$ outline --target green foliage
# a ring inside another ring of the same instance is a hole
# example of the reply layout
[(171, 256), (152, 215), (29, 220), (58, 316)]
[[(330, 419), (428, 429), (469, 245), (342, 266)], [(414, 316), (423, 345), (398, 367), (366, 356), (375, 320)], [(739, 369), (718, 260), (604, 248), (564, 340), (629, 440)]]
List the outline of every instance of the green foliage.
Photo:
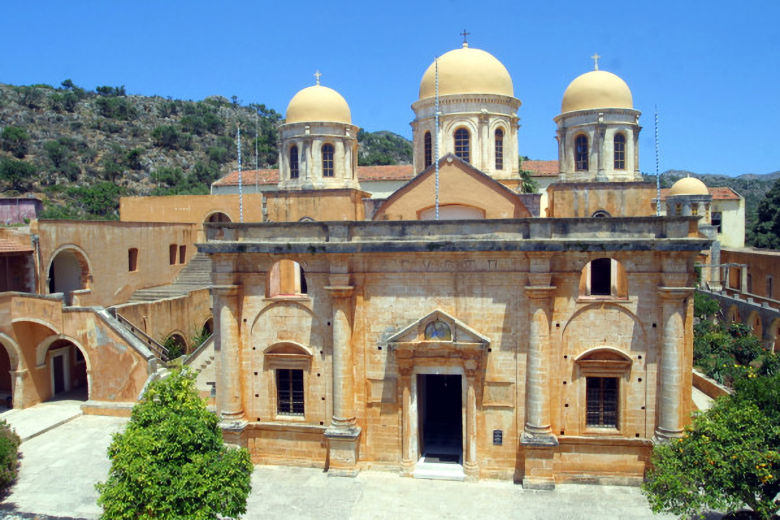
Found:
[(6, 126), (0, 136), (0, 144), (2, 149), (11, 153), (18, 158), (24, 158), (27, 152), (30, 138), (26, 130), (22, 127), (10, 126)]
[(58, 168), (66, 162), (70, 155), (70, 149), (56, 140), (50, 140), (43, 144), (44, 151), (54, 167)]
[(713, 318), (720, 310), (720, 306), (717, 300), (708, 295), (697, 292), (694, 295), (694, 316), (700, 319), (709, 320)]
[(124, 157), (123, 164), (127, 167), (133, 170), (140, 170), (143, 166), (140, 160), (144, 153), (144, 149), (140, 147), (135, 147), (125, 152)]
[(126, 97), (110, 96), (101, 96), (95, 99), (95, 105), (100, 115), (106, 118), (122, 120), (128, 120), (134, 118), (137, 114), (135, 109)]
[(250, 489), (250, 479), (253, 468), (247, 450), (224, 447), (217, 417), (206, 409), (204, 401), (200, 399), (194, 386), (194, 376), (186, 372), (175, 371), (166, 379), (152, 383), (133, 411), (125, 432), (115, 435), (108, 449), (108, 455), (112, 463), (108, 480), (95, 486), (100, 494), (98, 504), (103, 507), (102, 519), (123, 520), (147, 520), (163, 518), (167, 519), (208, 520), (224, 517), (236, 517), (246, 511), (246, 502)]
[(394, 133), (385, 131), (373, 132), (368, 132), (360, 130), (357, 135), (359, 146), (358, 165), (376, 165), (407, 164), (411, 163), (412, 157), (412, 146), (410, 142), (404, 138)]
[(119, 187), (110, 182), (101, 182), (91, 186), (85, 187), (72, 187), (67, 190), (68, 195), (72, 198), (75, 205), (90, 216), (104, 218), (114, 219), (118, 210), (119, 201), (122, 191)]
[(754, 247), (776, 249), (780, 249), (780, 180), (779, 178), (758, 205), (757, 215), (757, 219), (752, 228), (752, 243)]
[(0, 419), (0, 493), (5, 492), (8, 488), (16, 479), (18, 472), (18, 448), (21, 441), (19, 437), (16, 433), (4, 419)]
[(183, 110), (185, 114), (180, 120), (180, 124), (184, 132), (200, 135), (207, 133), (217, 134), (222, 132), (224, 125), (215, 108), (205, 103), (201, 102), (184, 105)]
[(168, 359), (172, 360), (178, 358), (184, 354), (185, 354), (185, 348), (172, 336), (168, 336), (162, 343), (168, 355)]
[(192, 138), (190, 134), (180, 132), (176, 126), (170, 125), (162, 125), (153, 129), (152, 134), (151, 134), (155, 145), (173, 150), (180, 149), (178, 148), (187, 149), (191, 148)]
[(652, 459), (653, 469), (649, 472), (643, 489), (654, 512), (666, 511), (683, 516), (702, 514), (710, 510), (733, 511), (747, 505), (763, 518), (770, 519), (779, 506), (773, 499), (780, 490), (780, 455), (778, 451), (780, 440), (780, 424), (774, 422), (753, 402), (726, 397), (719, 399), (713, 408), (695, 418), (683, 437), (654, 447)]
[(158, 104), (157, 109), (158, 117), (167, 118), (178, 114), (181, 106), (181, 101), (168, 99), (167, 101), (164, 101)]
[(232, 158), (228, 150), (222, 147), (217, 146), (207, 148), (207, 153), (209, 160), (214, 162), (218, 164), (223, 164), (228, 162)]
[(36, 173), (36, 169), (34, 165), (28, 162), (19, 160), (3, 158), (0, 161), (0, 178), (10, 183), (11, 187), (18, 190), (24, 189), (27, 185), (29, 181)]
[(23, 86), (18, 88), (20, 95), (20, 102), (27, 107), (33, 109), (39, 109), (43, 107), (43, 101), (45, 97), (44, 90), (41, 89), (35, 86)]
[(119, 97), (126, 96), (125, 88), (123, 84), (122, 86), (117, 87), (105, 86), (97, 86), (96, 91), (100, 96), (111, 97)]
[(78, 209), (68, 204), (59, 204), (48, 201), (44, 201), (44, 207), (42, 211), (39, 215), (39, 219), (66, 220), (82, 220), (83, 216)]

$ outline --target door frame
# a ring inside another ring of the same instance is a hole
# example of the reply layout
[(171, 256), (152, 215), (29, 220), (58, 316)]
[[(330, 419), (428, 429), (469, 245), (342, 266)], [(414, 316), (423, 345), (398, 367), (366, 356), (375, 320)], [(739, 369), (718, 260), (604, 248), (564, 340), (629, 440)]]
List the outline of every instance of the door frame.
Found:
[(459, 375), (461, 383), (461, 455), (465, 460), (467, 437), (468, 433), (466, 427), (467, 384), (465, 371), (462, 366), (414, 366), (411, 378), (411, 400), (409, 414), (410, 425), (412, 434), (410, 440), (412, 444), (411, 448), (416, 455), (416, 463), (422, 458), (421, 445), (422, 440), (420, 436), (421, 430), (420, 426), (419, 405), (420, 396), (417, 381), (419, 375)]
[(71, 344), (49, 351), (50, 376), (51, 390), (51, 397), (58, 395), (55, 391), (55, 377), (54, 373), (55, 367), (54, 362), (54, 358), (59, 356), (63, 357), (64, 389), (61, 393), (67, 393), (70, 389), (70, 355), (72, 348)]

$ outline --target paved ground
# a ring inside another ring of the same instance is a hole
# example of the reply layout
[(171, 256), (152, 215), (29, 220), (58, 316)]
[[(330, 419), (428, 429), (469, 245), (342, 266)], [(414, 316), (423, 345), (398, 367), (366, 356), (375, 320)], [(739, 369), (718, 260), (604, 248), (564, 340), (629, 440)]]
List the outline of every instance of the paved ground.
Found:
[[(674, 517), (652, 514), (638, 488), (604, 486), (562, 485), (552, 492), (527, 491), (509, 482), (487, 481), (467, 483), (420, 480), (401, 478), (394, 473), (363, 472), (355, 479), (328, 477), (322, 470), (263, 466), (255, 469), (246, 519), (282, 518), (297, 519), (317, 517), (325, 519), (378, 519), (403, 517), (440, 519), (477, 518), (569, 519), (670, 519)], [(93, 484), (106, 478), (109, 465), (105, 453), (112, 434), (123, 429), (126, 419), (86, 415), (79, 417), (24, 442), (21, 447), (23, 456), (19, 480), (0, 507), (0, 518), (34, 518), (33, 513), (61, 518), (98, 518), (100, 511), (95, 503), (97, 496)]]
[(0, 419), (6, 420), (15, 430), (23, 442), (61, 425), (82, 415), (81, 408), (83, 401), (79, 400), (66, 400), (49, 401), (24, 410), (12, 409), (0, 413)]

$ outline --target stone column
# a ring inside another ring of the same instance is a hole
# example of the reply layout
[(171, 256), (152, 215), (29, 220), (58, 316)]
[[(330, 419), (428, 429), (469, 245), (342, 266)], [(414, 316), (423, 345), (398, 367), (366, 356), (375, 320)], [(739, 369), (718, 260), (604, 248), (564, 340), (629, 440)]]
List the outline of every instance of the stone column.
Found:
[(350, 306), (353, 287), (348, 284), (348, 275), (331, 275), (330, 286), (324, 287), (331, 294), (333, 313), (332, 321), (333, 337), (332, 371), (333, 381), (333, 417), (325, 435), (328, 440), (329, 466), (329, 474), (336, 476), (357, 476), (358, 443), (361, 431), (355, 422), (354, 385), (351, 337)]
[(400, 385), (402, 396), (401, 402), (402, 406), (402, 449), (401, 476), (412, 476), (417, 457), (417, 453), (415, 453), (413, 440), (411, 403), (411, 379), (413, 370), (413, 366), (411, 363), (400, 365), (399, 363)]
[(683, 356), (685, 348), (685, 300), (691, 293), (691, 289), (687, 287), (660, 287), (659, 292), (663, 316), (663, 328), (660, 352), (660, 364), (658, 374), (658, 418), (655, 433), (655, 442), (661, 442), (674, 437), (679, 437), (683, 431), (682, 403), (683, 365)]
[(239, 315), (239, 306), (238, 301), (239, 287), (235, 285), (213, 286), (211, 290), (214, 311), (216, 336), (215, 341), (217, 382), (216, 386), (217, 394), (217, 408), (219, 417), (224, 421), (239, 421), (243, 419), (243, 414), (240, 382), (241, 376)]
[[(549, 314), (550, 300), (556, 287), (550, 286), (551, 275), (547, 273), (530, 273), (529, 278), (530, 285), (525, 287), (528, 300), (529, 342), (526, 369), (525, 425), (521, 440), (525, 453), (525, 461), (523, 487), (527, 489), (554, 489), (554, 478), (552, 464), (555, 448), (558, 444), (557, 438), (551, 431), (549, 392)], [(532, 265), (539, 260), (532, 258)]]
[(479, 364), (476, 360), (470, 359), (465, 362), (466, 383), (465, 436), (464, 471), (468, 480), (476, 480), (479, 476), (479, 468), (477, 456), (477, 420), (476, 416), (477, 412), (477, 400), (478, 368)]

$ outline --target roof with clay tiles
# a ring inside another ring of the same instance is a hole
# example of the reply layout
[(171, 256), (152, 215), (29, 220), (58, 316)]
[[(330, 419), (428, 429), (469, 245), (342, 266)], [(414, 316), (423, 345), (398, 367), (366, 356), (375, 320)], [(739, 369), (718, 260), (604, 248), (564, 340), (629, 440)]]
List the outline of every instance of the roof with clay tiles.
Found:
[(22, 253), (33, 252), (33, 248), (31, 246), (22, 244), (16, 241), (5, 238), (0, 238), (0, 253)]
[[(708, 187), (708, 191), (714, 200), (739, 200), (743, 197), (729, 187)], [(670, 188), (663, 188), (661, 191), (661, 200), (666, 200), (669, 194)]]
[(559, 164), (558, 160), (524, 160), (521, 165), (521, 169), (528, 171), (534, 176), (558, 176), (560, 171), (559, 168)]

